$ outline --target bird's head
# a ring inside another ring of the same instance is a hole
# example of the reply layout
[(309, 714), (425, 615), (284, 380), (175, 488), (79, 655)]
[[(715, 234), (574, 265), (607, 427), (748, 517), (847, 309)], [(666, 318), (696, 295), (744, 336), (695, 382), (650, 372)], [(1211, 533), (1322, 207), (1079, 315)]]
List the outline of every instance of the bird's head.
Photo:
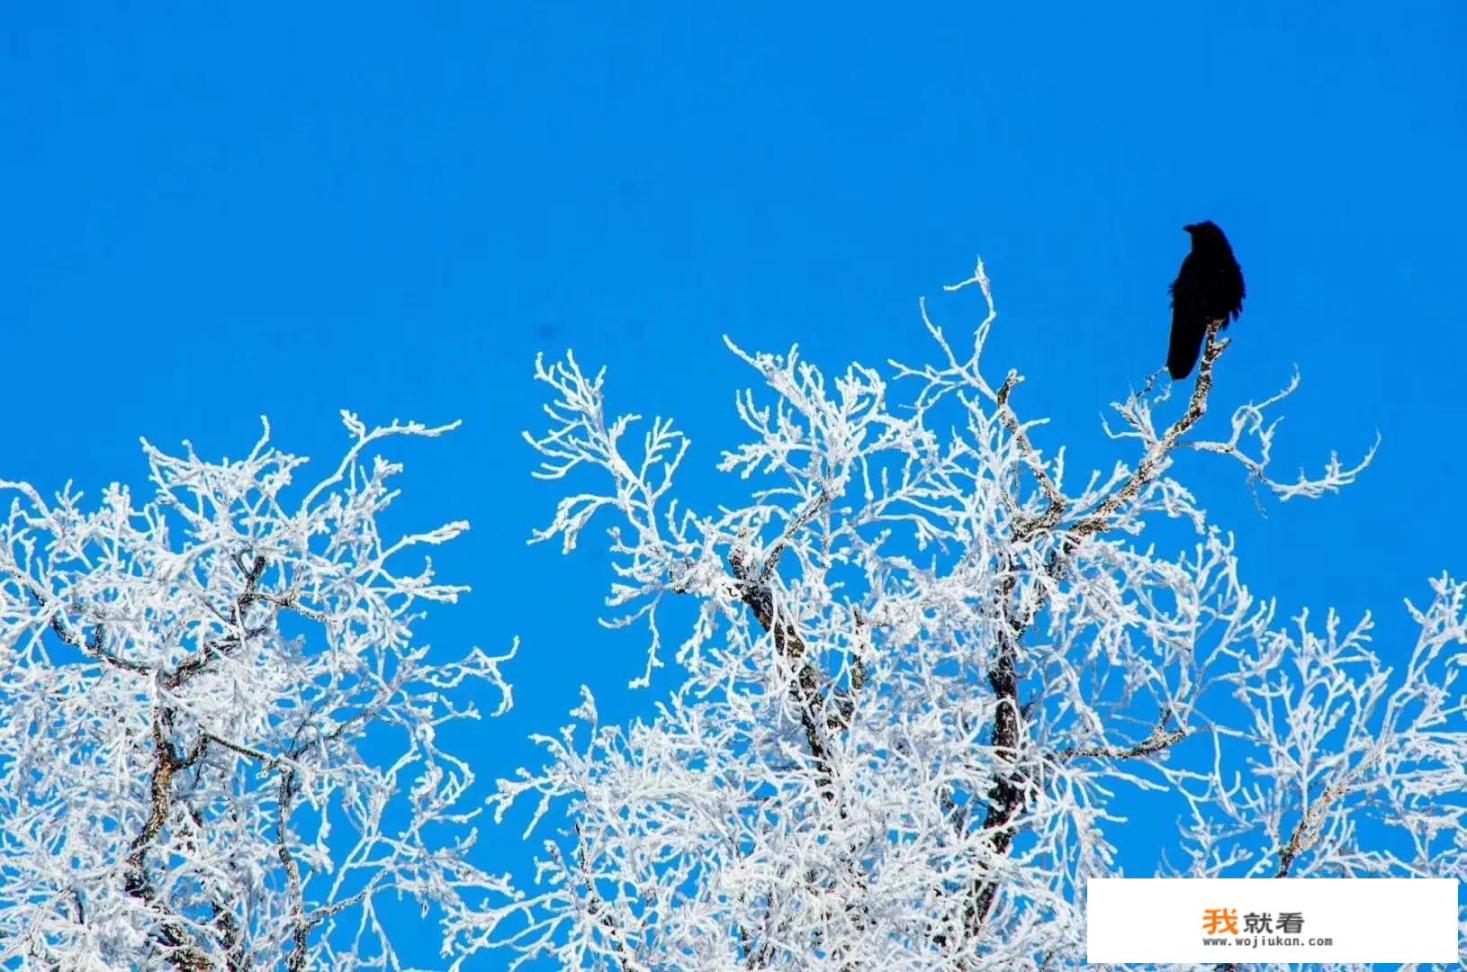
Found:
[(1227, 240), (1221, 229), (1211, 221), (1203, 221), (1198, 223), (1188, 224), (1182, 228), (1191, 236), (1194, 247), (1227, 246)]

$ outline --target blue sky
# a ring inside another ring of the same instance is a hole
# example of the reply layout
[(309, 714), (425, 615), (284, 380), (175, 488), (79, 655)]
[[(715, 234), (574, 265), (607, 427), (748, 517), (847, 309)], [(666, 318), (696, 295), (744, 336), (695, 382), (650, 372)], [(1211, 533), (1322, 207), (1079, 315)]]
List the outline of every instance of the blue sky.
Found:
[(1111, 461), (1096, 416), (1164, 359), (1167, 286), (1187, 245), (1182, 223), (1211, 217), (1228, 230), (1247, 275), (1249, 298), (1220, 378), (1219, 403), (1266, 393), (1302, 369), (1277, 452), (1281, 470), (1360, 453), (1381, 432), (1380, 459), (1356, 489), (1316, 504), (1292, 503), (1259, 517), (1234, 468), (1196, 456), (1183, 460), (1204, 502), (1238, 533), (1248, 581), (1292, 613), (1305, 604), (1378, 611), (1382, 653), (1397, 658), (1409, 633), (1398, 606), (1442, 570), (1467, 575), (1463, 551), (1464, 219), (1467, 215), (1467, 7), (1441, 3), (956, 4), (752, 10), (733, 4), (440, 4), (414, 9), (369, 5), (8, 3), (0, 20), (0, 321), (10, 413), (0, 443), (0, 475), (52, 487), (144, 478), (137, 436), (218, 454), (246, 452), (267, 412), (282, 447), (332, 461), (344, 443), (336, 411), (466, 423), (452, 438), (395, 449), (409, 464), (402, 524), (466, 517), (475, 529), (439, 559), (445, 576), (474, 585), (475, 596), (434, 620), (435, 643), (496, 649), (522, 635), (517, 711), (488, 731), (478, 763), (488, 777), (533, 758), (522, 736), (557, 725), (588, 681), (610, 715), (644, 709), (623, 687), (642, 665), (640, 642), (594, 626), (607, 575), (598, 560), (523, 543), (551, 512), (555, 491), (528, 478), (533, 459), (518, 431), (538, 424), (533, 354), (573, 347), (586, 365), (608, 365), (615, 406), (677, 417), (693, 437), (688, 498), (714, 487), (713, 462), (735, 433), (732, 391), (749, 379), (719, 337), (773, 351), (798, 341), (807, 356), (831, 368), (921, 353), (915, 302), (987, 260), (1002, 312), (989, 360), (1027, 373), (1023, 406), (1054, 418), (1047, 444), (1070, 443), (1072, 465)]

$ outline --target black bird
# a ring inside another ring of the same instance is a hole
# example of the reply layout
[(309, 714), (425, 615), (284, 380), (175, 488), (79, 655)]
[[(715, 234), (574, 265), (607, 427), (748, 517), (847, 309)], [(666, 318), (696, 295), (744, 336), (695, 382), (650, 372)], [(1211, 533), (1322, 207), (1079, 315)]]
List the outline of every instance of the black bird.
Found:
[(1210, 220), (1182, 227), (1191, 236), (1192, 248), (1170, 288), (1173, 312), (1167, 366), (1172, 379), (1178, 380), (1186, 377), (1195, 365), (1209, 326), (1215, 322), (1225, 327), (1240, 314), (1245, 291), (1243, 276), (1224, 232)]

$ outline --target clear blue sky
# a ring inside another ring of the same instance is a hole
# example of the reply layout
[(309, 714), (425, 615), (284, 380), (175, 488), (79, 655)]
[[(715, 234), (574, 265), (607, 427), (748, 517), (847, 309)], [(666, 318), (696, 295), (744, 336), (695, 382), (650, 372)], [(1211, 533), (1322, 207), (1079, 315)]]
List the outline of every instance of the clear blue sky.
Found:
[(1299, 364), (1305, 381), (1280, 434), (1280, 470), (1320, 463), (1332, 446), (1351, 459), (1382, 432), (1380, 459), (1356, 489), (1316, 504), (1292, 503), (1259, 517), (1234, 468), (1196, 456), (1185, 461), (1205, 502), (1238, 532), (1249, 583), (1291, 613), (1303, 604), (1377, 610), (1386, 655), (1401, 652), (1400, 597), (1425, 598), (1428, 575), (1467, 572), (1463, 550), (1464, 268), (1467, 264), (1467, 8), (1459, 3), (957, 4), (745, 10), (745, 5), (442, 3), (409, 8), (370, 4), (75, 4), (8, 2), (0, 16), (0, 316), (7, 401), (0, 474), (50, 487), (144, 479), (137, 437), (235, 455), (247, 450), (267, 412), (284, 448), (333, 460), (344, 441), (335, 413), (466, 421), (454, 437), (395, 450), (409, 465), (402, 524), (468, 517), (475, 529), (439, 560), (445, 574), (477, 590), (432, 626), (435, 644), (498, 649), (521, 634), (517, 711), (470, 742), (487, 777), (532, 758), (522, 736), (558, 725), (585, 680), (613, 715), (646, 708), (623, 689), (642, 664), (641, 643), (594, 626), (607, 574), (596, 559), (523, 544), (554, 504), (518, 434), (538, 422), (533, 353), (573, 347), (586, 365), (608, 364), (615, 405), (678, 417), (694, 439), (688, 486), (709, 485), (718, 449), (731, 442), (733, 389), (748, 380), (719, 337), (774, 351), (795, 341), (824, 365), (915, 356), (923, 339), (914, 303), (987, 259), (1003, 314), (990, 361), (1028, 373), (1022, 403), (1055, 419), (1047, 443), (1070, 442), (1073, 463), (1108, 461), (1097, 413), (1164, 359), (1167, 285), (1187, 247), (1181, 224), (1211, 217), (1229, 232), (1247, 274), (1249, 298), (1220, 380), (1219, 403), (1270, 391)]

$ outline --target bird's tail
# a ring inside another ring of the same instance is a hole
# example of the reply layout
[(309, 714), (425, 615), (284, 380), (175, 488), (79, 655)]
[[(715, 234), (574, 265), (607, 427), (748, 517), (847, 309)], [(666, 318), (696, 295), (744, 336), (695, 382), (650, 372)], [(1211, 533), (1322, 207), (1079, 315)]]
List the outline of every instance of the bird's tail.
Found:
[(1196, 363), (1207, 331), (1206, 323), (1193, 326), (1186, 326), (1177, 321), (1172, 328), (1167, 359), (1167, 367), (1172, 380), (1179, 380), (1188, 376)]

